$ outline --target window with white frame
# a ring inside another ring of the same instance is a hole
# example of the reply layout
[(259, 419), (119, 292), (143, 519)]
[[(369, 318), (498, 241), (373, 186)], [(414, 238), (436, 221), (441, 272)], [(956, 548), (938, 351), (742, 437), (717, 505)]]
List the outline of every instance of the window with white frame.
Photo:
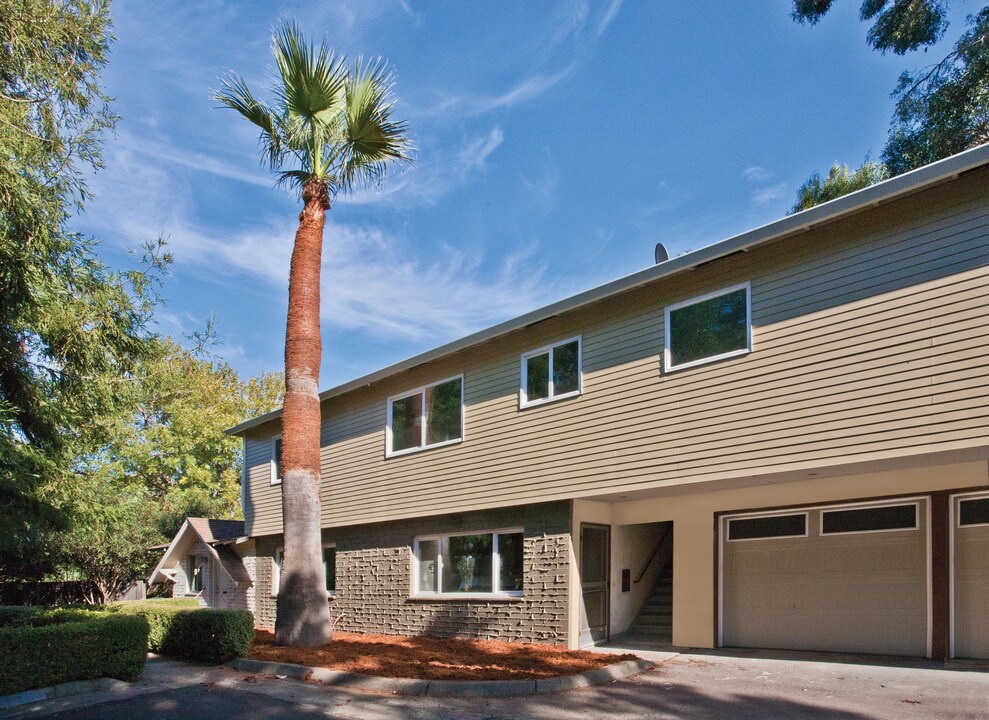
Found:
[(746, 284), (730, 287), (670, 306), (665, 309), (665, 369), (669, 371), (684, 368), (748, 353), (751, 349), (751, 315), (750, 284)]
[(323, 547), (323, 558), (326, 588), (328, 595), (335, 595), (336, 591), (336, 546), (327, 545)]
[(273, 560), (272, 571), (271, 596), (278, 596), (280, 589), (280, 581), (281, 571), (284, 559), (284, 550), (280, 548), (276, 550)]
[(281, 483), (282, 448), (282, 437), (279, 435), (272, 438), (271, 443), (271, 455), (270, 470), (271, 474), (270, 483), (274, 485)]
[(419, 595), (461, 595), (494, 594), (521, 597), (523, 589), (523, 532), (517, 529), (497, 531), (420, 537), (414, 542), (414, 594)]
[(198, 556), (190, 555), (186, 561), (186, 572), (188, 592), (191, 594), (196, 593), (201, 593), (203, 589), (203, 558)]
[(579, 395), (581, 391), (581, 338), (577, 337), (523, 354), (521, 358), (520, 407), (525, 407), (568, 397)]
[(391, 456), (463, 441), (463, 376), (451, 378), (388, 399), (386, 455)]

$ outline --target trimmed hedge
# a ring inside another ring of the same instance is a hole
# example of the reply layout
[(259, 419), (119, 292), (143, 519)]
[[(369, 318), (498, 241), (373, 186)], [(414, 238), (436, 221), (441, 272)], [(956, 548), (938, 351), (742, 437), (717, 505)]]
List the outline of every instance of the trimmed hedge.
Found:
[(146, 619), (149, 627), (148, 649), (152, 652), (195, 660), (211, 662), (223, 662), (234, 657), (246, 655), (254, 638), (254, 620), (251, 613), (241, 610), (195, 609), (169, 606), (161, 603), (141, 602), (113, 606), (114, 611), (127, 615), (140, 615)]
[(52, 609), (35, 606), (0, 606), (0, 628), (11, 627), (37, 627), (77, 621), (82, 621), (105, 616), (105, 612), (98, 610), (78, 608), (56, 608)]
[(147, 652), (148, 624), (144, 618), (91, 613), (86, 619), (39, 626), (0, 627), (0, 695), (76, 680), (106, 677), (133, 679), (143, 672)]

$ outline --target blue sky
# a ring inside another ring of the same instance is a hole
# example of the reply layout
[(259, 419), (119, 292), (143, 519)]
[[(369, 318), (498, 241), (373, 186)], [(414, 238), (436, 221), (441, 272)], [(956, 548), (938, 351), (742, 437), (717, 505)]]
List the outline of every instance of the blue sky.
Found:
[[(118, 266), (133, 262), (125, 250), (162, 233), (175, 257), (158, 322), (162, 332), (180, 337), (202, 327), (213, 312), (218, 320), (218, 353), (244, 377), (282, 368), (288, 263), (299, 203), (259, 166), (256, 134), (248, 123), (208, 98), (228, 70), (241, 74), (258, 91), (271, 79), (270, 30), (283, 18), (296, 18), (309, 33), (349, 56), (384, 56), (396, 71), (397, 116), (407, 119), (417, 151), (416, 165), (393, 172), (383, 188), (336, 199), (325, 233), (322, 315), (324, 359), (320, 386), (326, 388), (573, 293), (650, 265), (655, 242), (663, 241), (674, 255), (706, 245), (783, 216), (807, 175), (838, 160), (854, 165), (881, 152), (893, 105), (889, 95), (902, 69), (921, 67), (940, 54), (881, 55), (868, 48), (856, 1), (844, 0), (815, 28), (792, 22), (789, 2), (434, 2), (383, 0), (260, 3), (246, 1), (175, 3), (118, 0), (113, 7), (116, 42), (104, 78), (121, 120), (105, 150), (106, 167), (89, 183), (94, 195), (77, 227), (102, 239), (105, 259)], [(958, 2), (947, 38), (956, 38), (973, 3)]]

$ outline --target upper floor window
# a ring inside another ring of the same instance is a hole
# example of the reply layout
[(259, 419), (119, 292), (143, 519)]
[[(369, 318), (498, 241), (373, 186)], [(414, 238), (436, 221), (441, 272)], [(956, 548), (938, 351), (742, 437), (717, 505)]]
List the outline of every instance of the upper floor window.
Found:
[(270, 483), (274, 485), (281, 483), (282, 440), (281, 434), (272, 438), (271, 442)]
[(529, 406), (581, 394), (581, 339), (577, 337), (523, 354), (521, 360), (521, 407)]
[(744, 283), (670, 306), (665, 309), (665, 367), (667, 371), (684, 368), (748, 353), (751, 349), (751, 314), (750, 283)]
[(463, 441), (463, 375), (423, 387), (388, 400), (388, 411), (386, 457)]

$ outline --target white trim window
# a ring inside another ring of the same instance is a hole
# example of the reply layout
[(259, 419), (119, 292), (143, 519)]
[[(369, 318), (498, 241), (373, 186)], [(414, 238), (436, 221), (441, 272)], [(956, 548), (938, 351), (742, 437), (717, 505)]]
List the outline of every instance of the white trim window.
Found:
[(464, 425), (464, 404), (463, 397), (464, 375), (459, 375), (389, 398), (387, 404), (386, 457), (392, 457), (431, 448), (462, 442)]
[(728, 542), (741, 542), (768, 539), (775, 539), (796, 537), (803, 538), (808, 537), (808, 512), (793, 512), (791, 513), (765, 514), (743, 517), (731, 517), (726, 519)]
[(284, 548), (277, 548), (273, 557), (272, 570), (271, 595), (273, 597), (279, 595), (281, 570), (284, 559)]
[(822, 510), (820, 520), (820, 535), (840, 535), (898, 531), (919, 529), (919, 502), (894, 504), (871, 504), (860, 507), (840, 507)]
[(665, 307), (665, 337), (664, 366), (667, 371), (677, 370), (750, 353), (752, 346), (751, 317), (751, 284), (746, 282)]
[(522, 529), (502, 530), (417, 537), (414, 542), (413, 583), (413, 596), (450, 596), (457, 597), (500, 596), (519, 597), (523, 595), (524, 537)]
[(336, 572), (337, 552), (335, 544), (324, 544), (322, 550), (327, 595), (331, 597), (336, 595), (336, 591), (337, 576)]
[(582, 362), (581, 339), (579, 336), (525, 353), (521, 357), (520, 392), (520, 407), (524, 408), (578, 395), (582, 392)]
[(270, 485), (277, 485), (281, 483), (282, 447), (282, 437), (280, 434), (275, 436), (271, 439), (270, 479)]

